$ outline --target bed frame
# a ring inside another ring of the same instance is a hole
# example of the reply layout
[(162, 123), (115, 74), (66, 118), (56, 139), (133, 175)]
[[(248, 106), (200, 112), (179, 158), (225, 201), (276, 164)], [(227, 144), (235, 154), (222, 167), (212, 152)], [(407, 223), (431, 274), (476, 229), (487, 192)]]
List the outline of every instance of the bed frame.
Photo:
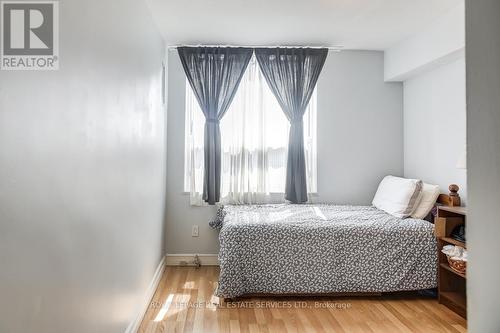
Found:
[[(237, 301), (243, 299), (250, 298), (273, 297), (343, 297), (368, 297), (381, 296), (385, 294), (394, 294), (394, 292), (383, 293), (381, 292), (356, 292), (348, 293), (342, 293), (294, 293), (277, 294), (269, 293), (251, 293), (232, 298), (227, 298), (219, 297), (219, 305), (223, 305), (229, 302)], [(445, 206), (460, 206), (460, 197), (458, 194), (459, 187), (455, 184), (451, 184), (449, 187), (449, 194), (440, 194), (436, 201), (436, 206), (444, 205)]]
[(451, 184), (450, 186), (449, 184), (449, 194), (440, 194), (436, 202), (436, 204), (440, 205), (451, 206), (459, 206), (461, 205), (461, 201), (460, 197), (458, 193), (459, 189), (459, 186), (455, 184)]

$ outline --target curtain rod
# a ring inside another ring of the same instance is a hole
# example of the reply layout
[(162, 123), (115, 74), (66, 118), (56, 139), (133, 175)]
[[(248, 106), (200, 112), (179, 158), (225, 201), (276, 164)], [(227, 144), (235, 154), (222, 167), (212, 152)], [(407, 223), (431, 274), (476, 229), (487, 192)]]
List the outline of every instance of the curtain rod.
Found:
[(263, 46), (250, 45), (252, 46), (244, 45), (246, 46), (238, 45), (185, 45), (168, 45), (167, 48), (170, 49), (176, 49), (179, 47), (184, 47), (182, 46), (189, 47), (232, 47), (261, 48), (325, 48), (333, 51), (340, 52), (344, 47), (343, 45), (325, 46), (293, 46), (283, 45), (271, 46), (267, 45)]

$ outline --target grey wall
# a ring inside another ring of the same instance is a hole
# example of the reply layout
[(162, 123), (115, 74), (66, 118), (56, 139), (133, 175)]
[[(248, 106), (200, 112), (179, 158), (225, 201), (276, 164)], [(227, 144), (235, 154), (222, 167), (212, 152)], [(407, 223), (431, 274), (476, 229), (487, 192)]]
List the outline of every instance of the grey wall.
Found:
[(442, 193), (448, 193), (448, 186), (453, 183), (460, 185), (460, 194), (465, 204), (466, 198), (466, 170), (456, 168), (457, 162), (465, 150), (466, 136), (465, 59), (462, 58), (405, 81), (404, 86), (404, 171), (405, 177), (422, 179), (426, 182), (440, 185)]
[(500, 317), (498, 313), (498, 301), (500, 297), (498, 254), (500, 253), (500, 243), (498, 239), (500, 232), (499, 204), (500, 200), (500, 78), (500, 25), (500, 2), (496, 0), (467, 0), (466, 5), (466, 29), (467, 99), (468, 176), (468, 215), (467, 236), (469, 255), (467, 289), (468, 287), (468, 325), (470, 333), (489, 333), (500, 332)]
[[(387, 174), (402, 175), (403, 171), (403, 95), (401, 83), (383, 83), (383, 53), (367, 51), (345, 51), (340, 53), (330, 52), (318, 84), (318, 196), (312, 198), (314, 202), (326, 202), (358, 204), (370, 204), (380, 179)], [(218, 252), (217, 233), (209, 228), (208, 221), (216, 213), (213, 207), (189, 207), (189, 195), (183, 193), (185, 76), (177, 54), (173, 51), (169, 57), (168, 149), (167, 184), (167, 253), (198, 253), (213, 254)], [(199, 224), (200, 237), (196, 238), (191, 237), (191, 229), (194, 224)]]
[(33, 71), (0, 72), (0, 332), (18, 333), (35, 332), (44, 333), (123, 332), (136, 314), (162, 255), (165, 184), (165, 121), (160, 99), (161, 65), (163, 57), (163, 43), (153, 24), (145, 4), (141, 1), (64, 0), (60, 2), (60, 70), (51, 72)]

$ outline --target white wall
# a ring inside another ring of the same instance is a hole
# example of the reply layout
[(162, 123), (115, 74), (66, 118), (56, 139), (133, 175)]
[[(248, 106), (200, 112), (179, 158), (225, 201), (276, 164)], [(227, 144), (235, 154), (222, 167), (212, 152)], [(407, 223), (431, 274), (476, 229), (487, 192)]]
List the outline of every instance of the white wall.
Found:
[[(388, 174), (403, 175), (403, 96), (401, 83), (383, 83), (383, 52), (345, 51), (340, 53), (330, 52), (318, 83), (318, 197), (312, 197), (314, 202), (327, 202), (357, 204), (369, 204), (382, 177)], [(199, 253), (212, 254), (218, 252), (217, 232), (209, 228), (208, 222), (214, 215), (215, 207), (190, 207), (188, 195), (183, 193), (185, 76), (177, 53), (170, 53), (169, 62), (168, 146), (167, 187), (167, 253)], [(200, 238), (191, 238), (191, 229), (193, 224), (199, 224)]]
[(460, 185), (460, 194), (464, 203), (466, 199), (466, 170), (456, 168), (457, 161), (465, 149), (466, 139), (465, 72), (465, 60), (462, 58), (412, 78), (404, 82), (404, 173), (406, 177), (421, 179), (426, 182), (440, 185), (442, 193), (448, 193), (448, 185), (454, 183)]
[(64, 0), (60, 2), (60, 70), (51, 72), (31, 71), (1, 71), (0, 77), (0, 332), (77, 333), (84, 332), (122, 333), (136, 314), (162, 255), (165, 188), (165, 137), (164, 114), (160, 101), (160, 83), (163, 43), (153, 24), (145, 4), (141, 1)]
[(463, 57), (465, 45), (465, 25), (464, 4), (464, 0), (458, 0), (456, 7), (443, 15), (437, 20), (420, 31), (416, 34), (405, 39), (385, 51), (385, 66), (384, 73), (386, 81), (403, 81), (411, 77), (433, 69), (457, 59)]
[(499, 211), (500, 195), (500, 73), (500, 2), (496, 0), (467, 0), (466, 5), (467, 49), (467, 126), (468, 148), (468, 179), (469, 195), (467, 236), (469, 256), (467, 288), (468, 294), (468, 325), (470, 333), (493, 333), (500, 332), (500, 319), (498, 308), (498, 302), (500, 298), (500, 288), (499, 284), (500, 268), (498, 264), (500, 225)]

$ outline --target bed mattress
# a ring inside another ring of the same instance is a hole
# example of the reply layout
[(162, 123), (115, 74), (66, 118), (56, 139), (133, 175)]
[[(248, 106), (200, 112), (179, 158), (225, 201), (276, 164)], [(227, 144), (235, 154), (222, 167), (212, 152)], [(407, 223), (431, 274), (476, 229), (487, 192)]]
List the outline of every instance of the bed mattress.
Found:
[(307, 204), (301, 205), (282, 204), (272, 205), (221, 206), (216, 219), (210, 223), (212, 227), (219, 229), (220, 250), (219, 254), (220, 274), (216, 296), (229, 298), (250, 294), (304, 294), (374, 292), (388, 292), (434, 288), (437, 284), (437, 247), (432, 224), (424, 220), (397, 218), (371, 206), (345, 206), (322, 204)]

